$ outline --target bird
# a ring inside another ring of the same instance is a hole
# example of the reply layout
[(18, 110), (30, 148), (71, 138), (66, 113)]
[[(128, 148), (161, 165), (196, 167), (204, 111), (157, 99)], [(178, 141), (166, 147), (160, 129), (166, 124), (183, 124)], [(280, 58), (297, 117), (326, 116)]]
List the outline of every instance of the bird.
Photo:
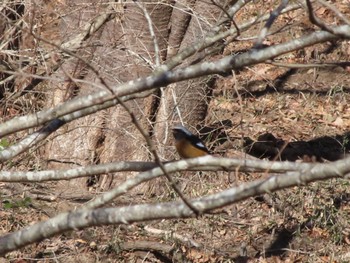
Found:
[(188, 129), (181, 125), (176, 125), (172, 130), (175, 141), (175, 146), (177, 151), (181, 158), (185, 159), (190, 158), (194, 158), (207, 155), (210, 154), (209, 151), (201, 139), (197, 136), (191, 133)]

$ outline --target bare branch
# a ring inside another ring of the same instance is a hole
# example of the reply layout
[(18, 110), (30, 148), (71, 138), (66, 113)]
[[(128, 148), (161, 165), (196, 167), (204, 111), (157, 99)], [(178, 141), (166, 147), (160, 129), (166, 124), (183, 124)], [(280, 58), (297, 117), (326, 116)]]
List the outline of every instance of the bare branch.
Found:
[[(130, 171), (147, 171), (145, 174), (153, 174), (157, 177), (163, 173), (156, 163), (152, 162), (113, 162), (111, 163), (87, 166), (64, 170), (51, 170), (31, 172), (32, 171), (0, 171), (0, 182), (37, 182), (63, 180), (67, 180), (76, 178), (102, 174)], [(203, 157), (164, 163), (164, 167), (169, 174), (178, 171), (183, 171), (187, 170), (196, 171), (216, 171), (220, 170), (229, 171), (235, 171), (256, 172), (269, 170), (275, 173), (283, 173), (289, 171), (298, 171), (313, 167), (315, 164), (306, 163), (284, 162), (273, 162), (261, 160), (221, 158), (210, 156), (205, 156)], [(143, 176), (147, 179), (148, 175)], [(156, 169), (152, 171), (147, 170)]]
[[(113, 96), (110, 97), (110, 101), (105, 93), (97, 95), (106, 98), (102, 103), (99, 99), (94, 102), (90, 102), (88, 106), (83, 105), (78, 109), (71, 108), (71, 104), (77, 104), (75, 100), (70, 103), (67, 102), (57, 108), (46, 111), (42, 111), (38, 113), (21, 117), (15, 118), (3, 124), (0, 124), (0, 138), (8, 134), (21, 130), (43, 124), (58, 117), (66, 115), (64, 121), (68, 122), (73, 120), (90, 114), (97, 111), (116, 105), (118, 101), (113, 100)], [(226, 37), (235, 33), (235, 29), (231, 29), (212, 37), (208, 37), (194, 45), (186, 49), (180, 54), (179, 54), (167, 64), (166, 68), (170, 68), (179, 64), (186, 56), (211, 45), (218, 40)], [(230, 10), (232, 15), (243, 6), (240, 6), (250, 1), (239, 0)], [(142, 98), (153, 92), (148, 92), (145, 94), (134, 95), (127, 98), (122, 98), (123, 95), (119, 95), (120, 99), (128, 100), (137, 97)], [(254, 19), (242, 25), (240, 29), (245, 29), (261, 20)], [(287, 12), (299, 8), (296, 4), (287, 8), (282, 12)], [(97, 88), (103, 89), (102, 85), (95, 84)], [(265, 20), (269, 16), (265, 16), (260, 19)], [(134, 94), (140, 93), (142, 91), (135, 91)], [(70, 115), (66, 116), (71, 113), (74, 113), (74, 116)], [(237, 5), (239, 2), (241, 5)]]
[[(138, 222), (143, 222), (151, 220), (164, 219), (184, 218), (193, 217), (193, 211), (181, 202), (167, 202), (169, 203), (153, 204), (131, 205), (123, 207), (111, 208), (102, 208), (94, 210), (80, 210), (68, 213), (63, 213), (46, 221), (38, 223), (16, 232), (5, 235), (0, 238), (0, 256), (6, 253), (44, 239), (67, 231), (81, 229), (94, 226), (113, 224), (130, 224)], [(283, 176), (275, 176), (243, 184), (206, 197), (198, 198), (191, 201), (192, 205), (199, 211), (204, 213), (248, 198), (254, 196), (290, 187), (304, 185), (314, 181), (327, 179), (341, 177), (350, 172), (349, 158), (329, 164), (316, 164), (313, 168), (304, 170), (300, 172), (292, 172), (288, 173)]]
[[(93, 35), (106, 23), (111, 20), (115, 18), (116, 14), (113, 8), (114, 3), (111, 3), (107, 9), (106, 12), (98, 16), (88, 23), (83, 26), (83, 28), (79, 34), (74, 36), (69, 40), (61, 45), (59, 51), (61, 51), (61, 54), (64, 58), (66, 50), (70, 50), (71, 53), (73, 53), (80, 48), (81, 48), (83, 41), (87, 39)], [(29, 91), (34, 89), (35, 87), (43, 81), (43, 78), (36, 78), (34, 77), (32, 81), (18, 93), (12, 99), (19, 97), (25, 94)], [(57, 70), (63, 62), (63, 59), (59, 59), (59, 56), (57, 56), (58, 60), (48, 68), (46, 69), (44, 74), (48, 72), (51, 74)], [(38, 66), (38, 61), (34, 61), (20, 70), (24, 73), (27, 69)], [(9, 81), (15, 78), (17, 75), (13, 74), (1, 82)], [(42, 41), (49, 42), (46, 40), (41, 38), (36, 35), (31, 31), (31, 34), (37, 39)], [(43, 56), (44, 61), (51, 59), (51, 54), (47, 54)], [(26, 29), (21, 27), (19, 24), (14, 26), (19, 29), (25, 31)], [(29, 29), (32, 30), (32, 28)]]
[(111, 163), (103, 164), (87, 166), (64, 170), (49, 170), (32, 172), (30, 171), (23, 172), (19, 171), (0, 171), (0, 182), (39, 182), (50, 181), (67, 180), (76, 178), (85, 177), (96, 175), (112, 173), (130, 171), (146, 171), (157, 167), (156, 163), (150, 162), (113, 162)]
[[(240, 30), (238, 26), (233, 17), (233, 15), (231, 15), (229, 11), (227, 11), (225, 6), (223, 6), (219, 3), (216, 2), (216, 0), (211, 0), (211, 4), (212, 3), (223, 11), (227, 17), (230, 23), (231, 21), (235, 28), (237, 33), (236, 32), (236, 36), (237, 38), (240, 34)], [(234, 5), (235, 7), (240, 6), (242, 6), (248, 2), (244, 1), (237, 1), (235, 5)], [(232, 10), (232, 8), (230, 9), (231, 13), (235, 13), (236, 12)], [(238, 2), (239, 4), (239, 5), (237, 4)], [(222, 25), (221, 23), (220, 25)]]
[[(228, 10), (224, 9), (223, 11), (226, 13), (227, 17), (228, 18), (224, 18), (217, 23), (217, 26), (212, 29), (212, 32), (219, 32), (221, 29), (221, 25), (222, 25), (231, 20), (233, 21), (233, 19), (232, 19), (237, 12), (243, 7), (250, 2), (252, 1), (250, 0), (237, 0), (232, 7), (231, 6)], [(214, 3), (215, 4), (216, 4), (215, 0)], [(239, 32), (239, 31), (240, 30), (236, 31)], [(235, 26), (236, 28), (236, 23)], [(238, 32), (237, 34), (239, 34)], [(219, 7), (220, 9), (220, 6)]]
[(33, 133), (27, 136), (19, 142), (1, 151), (0, 156), (0, 163), (4, 162), (11, 159), (16, 156), (26, 151), (32, 147), (33, 146), (47, 138), (51, 133), (55, 131), (61, 127), (65, 124), (65, 122), (59, 119), (55, 119), (48, 124), (44, 127)]
[[(257, 165), (264, 171), (268, 170), (271, 171), (298, 171), (306, 169), (305, 164), (298, 163), (300, 164), (284, 162), (282, 163), (257, 160), (248, 160), (220, 158), (216, 158), (211, 156), (206, 156), (198, 158), (183, 160), (164, 165), (164, 168), (168, 174), (179, 171), (187, 170), (191, 168), (207, 167), (214, 164), (214, 169), (219, 170), (223, 169), (227, 171), (232, 170), (237, 171), (241, 169), (246, 169), (243, 167), (249, 167), (248, 170), (254, 167), (250, 165)], [(163, 170), (159, 168), (156, 168), (152, 170), (142, 173), (135, 177), (128, 180), (120, 185), (88, 202), (84, 207), (90, 209), (100, 207), (111, 201), (117, 197), (127, 192), (140, 184), (154, 179), (164, 174)]]
[(282, 0), (280, 5), (274, 10), (271, 12), (270, 17), (267, 21), (265, 25), (261, 31), (255, 44), (254, 43), (254, 48), (258, 49), (262, 47), (262, 44), (269, 30), (273, 23), (281, 13), (282, 11), (287, 5), (289, 1), (290, 0)]
[(148, 24), (148, 28), (153, 41), (155, 57), (156, 57), (156, 64), (155, 62), (156, 67), (159, 67), (160, 65), (160, 54), (159, 47), (156, 36), (154, 32), (152, 21), (152, 20), (145, 6), (140, 4), (138, 1), (135, 1), (135, 2), (142, 10), (146, 19)]
[(297, 69), (300, 68), (324, 68), (329, 67), (327, 68), (336, 67), (343, 67), (350, 66), (350, 62), (342, 62), (324, 63), (310, 63), (306, 64), (296, 63), (284, 63), (272, 61), (266, 61), (266, 64), (269, 64), (280, 67), (293, 68)]
[(322, 20), (315, 16), (312, 5), (310, 1), (311, 0), (306, 0), (307, 6), (308, 8), (309, 18), (312, 23), (324, 30), (336, 35), (338, 35), (341, 37), (345, 38), (349, 38), (350, 33), (349, 32), (341, 33), (343, 32), (338, 32), (334, 30), (334, 27), (332, 27), (323, 22)]
[(349, 25), (350, 25), (350, 20), (343, 14), (334, 6), (330, 3), (323, 0), (316, 0), (319, 2), (323, 5), (330, 9), (331, 10), (344, 22)]
[[(4, 123), (0, 124), (0, 138), (6, 135), (25, 129), (37, 126), (56, 118), (72, 113), (76, 116), (82, 114), (78, 111), (91, 107), (93, 108), (87, 111), (94, 112), (116, 104), (115, 96), (117, 96), (124, 101), (128, 98), (123, 96), (131, 95), (180, 81), (198, 77), (210, 74), (219, 74), (261, 62), (289, 52), (315, 44), (327, 41), (339, 39), (340, 35), (350, 38), (350, 26), (345, 25), (332, 28), (336, 35), (324, 31), (314, 32), (308, 35), (280, 44), (261, 50), (255, 50), (242, 54), (224, 57), (216, 62), (205, 62), (184, 68), (175, 70), (172, 72), (165, 72), (132, 81), (113, 88), (115, 95), (113, 95), (104, 90), (89, 95), (84, 97), (75, 98), (53, 109), (46, 110), (33, 114), (14, 118)], [(109, 103), (114, 100), (114, 103)]]

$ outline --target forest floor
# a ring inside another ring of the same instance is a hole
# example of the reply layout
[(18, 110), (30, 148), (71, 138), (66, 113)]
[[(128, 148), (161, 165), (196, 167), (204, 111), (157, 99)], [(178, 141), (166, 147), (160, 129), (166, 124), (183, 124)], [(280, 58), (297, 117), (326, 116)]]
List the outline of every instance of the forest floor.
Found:
[[(8, 254), (2, 262), (192, 262), (350, 262), (350, 181), (345, 179), (334, 179), (292, 188), (246, 200), (194, 219), (148, 222), (141, 224), (99, 227), (67, 233)], [(228, 120), (231, 124), (222, 129), (226, 137), (224, 144), (216, 145), (211, 141), (205, 141), (216, 153), (231, 157), (248, 155), (243, 152), (248, 152), (258, 158), (280, 159), (301, 162), (324, 162), (341, 158), (349, 152), (347, 135), (350, 130), (350, 88), (349, 67), (332, 66), (312, 68), (300, 68), (280, 67), (270, 64), (259, 64), (224, 77), (218, 76), (209, 107), (207, 125)], [(183, 187), (184, 194), (189, 197), (206, 195), (263, 177), (268, 177), (268, 173), (235, 173), (219, 172), (215, 173), (195, 172), (175, 175)], [(27, 199), (21, 194), (13, 194), (9, 201), (1, 203), (1, 233), (8, 233), (53, 216), (43, 208), (43, 202), (47, 208), (57, 201)], [(349, 62), (350, 42), (337, 42), (318, 45), (278, 58), (285, 64), (316, 63), (320, 61)], [(289, 39), (291, 34), (296, 35), (303, 31), (303, 27), (309, 27), (304, 20), (298, 25), (275, 36), (269, 37), (265, 44), (272, 45)], [(252, 148), (251, 141), (266, 143), (266, 148), (285, 149), (287, 153), (273, 156)], [(225, 54), (234, 53), (251, 47), (251, 41), (238, 41), (226, 48)], [(138, 197), (134, 202), (152, 202), (173, 200), (173, 194), (169, 193), (159, 197)], [(273, 26), (279, 28), (284, 22), (283, 17)], [(26, 192), (39, 186), (27, 186)], [(255, 32), (246, 32), (247, 37)], [(301, 13), (295, 12), (296, 18)]]

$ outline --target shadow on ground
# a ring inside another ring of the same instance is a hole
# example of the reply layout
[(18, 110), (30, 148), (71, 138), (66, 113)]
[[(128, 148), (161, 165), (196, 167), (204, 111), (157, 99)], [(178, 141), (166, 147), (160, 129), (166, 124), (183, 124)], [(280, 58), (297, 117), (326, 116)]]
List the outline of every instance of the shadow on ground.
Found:
[(248, 137), (244, 138), (244, 146), (245, 152), (258, 158), (267, 158), (271, 160), (291, 161), (302, 160), (306, 162), (312, 162), (335, 161), (343, 158), (350, 153), (350, 132), (347, 132), (342, 135), (330, 136), (324, 136), (307, 141), (301, 141), (289, 142), (279, 138), (276, 138), (272, 133), (266, 133), (260, 136), (257, 141), (255, 141)]

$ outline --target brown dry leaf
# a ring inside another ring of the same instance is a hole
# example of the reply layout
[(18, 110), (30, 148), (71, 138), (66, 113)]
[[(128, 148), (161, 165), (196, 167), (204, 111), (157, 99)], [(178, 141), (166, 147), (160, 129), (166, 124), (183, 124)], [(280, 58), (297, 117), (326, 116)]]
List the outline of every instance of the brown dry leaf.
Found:
[(322, 256), (319, 258), (323, 261), (321, 262), (328, 262), (335, 263), (338, 261), (330, 260), (332, 259), (328, 256)]
[(320, 7), (315, 13), (318, 15), (323, 15), (327, 10), (328, 9), (324, 7)]
[(260, 257), (258, 260), (259, 263), (267, 263), (268, 261), (264, 258)]
[(222, 234), (222, 236), (226, 235), (227, 231), (228, 230), (224, 229), (219, 232), (221, 236)]
[(311, 230), (310, 235), (310, 236), (314, 238), (318, 238), (322, 237), (322, 238), (326, 237), (325, 238), (329, 237), (329, 233), (325, 230), (317, 227), (315, 227)]
[(203, 256), (202, 255), (199, 251), (195, 249), (191, 249), (188, 254), (188, 256), (192, 259), (199, 259)]
[(344, 242), (349, 245), (350, 245), (350, 238), (346, 236), (344, 239)]
[(233, 110), (233, 106), (231, 102), (227, 101), (217, 101), (217, 103), (216, 107), (221, 108), (219, 109), (229, 110)]
[(201, 251), (195, 249), (191, 249), (188, 254), (188, 258), (194, 261), (194, 262), (203, 263), (211, 262), (210, 257), (208, 254), (204, 253)]
[(336, 119), (332, 124), (335, 126), (340, 127), (344, 126), (344, 122), (342, 118), (341, 117), (337, 117)]
[(79, 243), (83, 244), (87, 244), (87, 241), (80, 239), (76, 239), (75, 242), (76, 244)]

